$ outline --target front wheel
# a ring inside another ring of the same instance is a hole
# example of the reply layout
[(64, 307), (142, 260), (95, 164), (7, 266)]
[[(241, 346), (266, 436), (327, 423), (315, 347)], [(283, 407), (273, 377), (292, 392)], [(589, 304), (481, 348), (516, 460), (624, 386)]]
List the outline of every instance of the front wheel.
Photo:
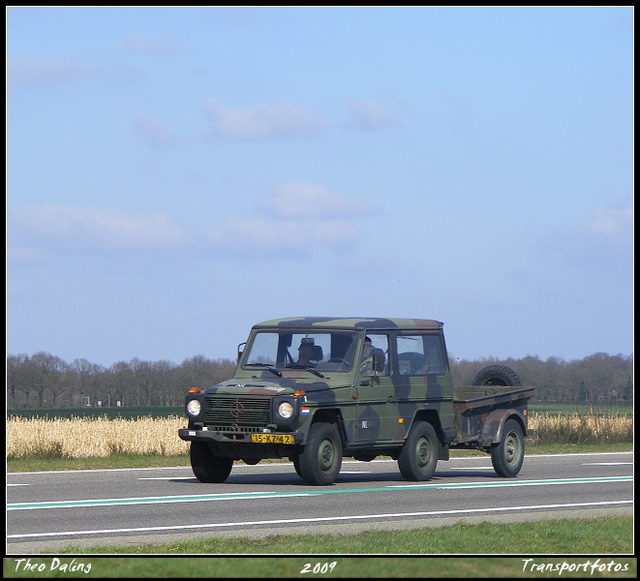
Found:
[(341, 438), (336, 427), (332, 424), (324, 422), (313, 423), (310, 429), (305, 447), (298, 457), (299, 475), (311, 485), (329, 485), (335, 481), (341, 468), (343, 453)]
[(435, 471), (439, 456), (439, 448), (440, 444), (434, 428), (430, 423), (422, 421), (415, 424), (412, 428), (406, 440), (398, 458), (398, 464), (401, 474), (406, 480), (413, 481), (425, 481), (431, 479)]
[(199, 481), (206, 483), (220, 483), (225, 481), (229, 475), (231, 471), (233, 463), (233, 459), (229, 458), (214, 456), (206, 443), (200, 442), (192, 442), (190, 448), (190, 459), (193, 472)]
[(517, 420), (511, 419), (505, 423), (501, 442), (491, 448), (491, 456), (493, 466), (497, 474), (503, 477), (515, 477), (519, 472), (522, 466), (524, 457), (524, 440), (522, 428)]

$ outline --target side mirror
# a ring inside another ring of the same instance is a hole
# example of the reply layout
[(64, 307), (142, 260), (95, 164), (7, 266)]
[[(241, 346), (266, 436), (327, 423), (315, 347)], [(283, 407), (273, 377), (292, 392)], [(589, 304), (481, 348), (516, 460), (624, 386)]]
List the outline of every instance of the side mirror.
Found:
[(246, 346), (246, 342), (242, 342), (244, 343), (239, 344), (237, 350), (237, 362), (239, 363), (245, 347)]

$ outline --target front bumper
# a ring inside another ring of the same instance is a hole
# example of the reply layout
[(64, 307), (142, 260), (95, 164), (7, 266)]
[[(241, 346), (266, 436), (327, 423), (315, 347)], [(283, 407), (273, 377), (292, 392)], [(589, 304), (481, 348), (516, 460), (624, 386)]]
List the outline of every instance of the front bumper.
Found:
[[(298, 453), (298, 446), (304, 444), (304, 433), (277, 433), (253, 432), (249, 433), (243, 432), (226, 432), (203, 429), (192, 429), (184, 428), (178, 430), (178, 434), (181, 439), (186, 441), (206, 443), (214, 455), (221, 457), (230, 457), (235, 459), (258, 458), (280, 458), (292, 456)], [(261, 442), (254, 442), (251, 435), (260, 436)]]
[[(225, 431), (216, 431), (205, 429), (193, 429), (183, 428), (178, 430), (178, 434), (181, 439), (187, 441), (203, 441), (233, 444), (250, 444), (259, 446), (265, 444), (273, 444), (298, 445), (303, 444), (303, 434), (299, 432), (293, 433), (269, 432), (247, 432)], [(260, 441), (255, 441), (257, 435)]]

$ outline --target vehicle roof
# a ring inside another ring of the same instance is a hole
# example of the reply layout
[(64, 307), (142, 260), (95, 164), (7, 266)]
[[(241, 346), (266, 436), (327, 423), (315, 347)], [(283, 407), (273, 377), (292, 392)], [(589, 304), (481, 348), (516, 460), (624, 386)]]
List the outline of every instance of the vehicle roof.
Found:
[(427, 319), (389, 318), (368, 318), (346, 317), (298, 317), (296, 318), (287, 318), (270, 320), (254, 325), (254, 329), (279, 327), (282, 328), (306, 328), (310, 327), (325, 328), (357, 329), (440, 329), (443, 327), (443, 323), (435, 320)]

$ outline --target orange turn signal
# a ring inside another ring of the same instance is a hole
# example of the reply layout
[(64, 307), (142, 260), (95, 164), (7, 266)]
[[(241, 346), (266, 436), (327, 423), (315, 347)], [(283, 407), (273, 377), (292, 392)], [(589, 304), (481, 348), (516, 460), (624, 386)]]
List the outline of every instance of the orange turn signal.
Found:
[(192, 394), (195, 393), (200, 393), (200, 388), (196, 387), (193, 387), (188, 390), (188, 393)]
[(305, 391), (303, 390), (296, 390), (293, 395), (296, 396), (301, 396), (305, 395)]

